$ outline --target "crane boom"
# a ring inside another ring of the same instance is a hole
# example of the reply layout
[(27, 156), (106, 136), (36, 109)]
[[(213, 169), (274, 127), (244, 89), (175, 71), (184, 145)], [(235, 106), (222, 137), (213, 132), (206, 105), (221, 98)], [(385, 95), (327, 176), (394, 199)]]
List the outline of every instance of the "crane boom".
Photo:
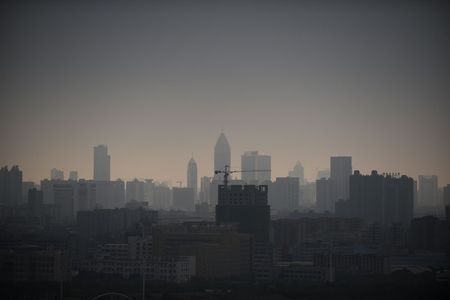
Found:
[(229, 165), (225, 165), (223, 170), (215, 170), (214, 174), (216, 175), (219, 174), (224, 174), (224, 186), (227, 186), (228, 184), (228, 178), (231, 173), (235, 173), (252, 172), (269, 172), (272, 170), (230, 170), (230, 166)]

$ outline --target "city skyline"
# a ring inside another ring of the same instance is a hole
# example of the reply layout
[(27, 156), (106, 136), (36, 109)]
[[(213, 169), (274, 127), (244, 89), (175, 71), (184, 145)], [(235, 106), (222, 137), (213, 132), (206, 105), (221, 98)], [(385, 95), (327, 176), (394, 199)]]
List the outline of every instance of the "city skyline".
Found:
[(350, 155), (356, 167), (366, 174), (373, 169), (404, 173), (417, 179), (418, 175), (437, 175), (442, 185), (450, 182), (450, 141), (446, 137), (450, 131), (450, 86), (448, 82), (450, 44), (448, 38), (448, 4), (436, 1), (424, 3), (385, 2), (373, 3), (369, 1), (347, 2), (336, 5), (331, 2), (288, 1), (282, 5), (271, 1), (238, 3), (233, 1), (222, 5), (171, 2), (174, 6), (151, 1), (128, 6), (113, 1), (107, 5), (100, 2), (77, 4), (61, 1), (55, 6), (46, 1), (22, 6), (14, 2), (2, 4), (2, 31), (5, 43), (0, 50), (1, 76), (0, 109), (4, 114), (1, 120), (0, 165), (20, 165), (26, 180), (38, 180), (47, 176), (50, 169), (77, 170), (80, 178), (91, 178), (91, 146), (107, 143), (112, 159), (111, 178), (153, 178), (161, 180), (185, 181), (185, 165), (191, 153), (195, 153), (200, 176), (212, 176), (214, 142), (223, 128), (232, 146), (232, 167), (238, 168), (242, 152), (256, 150), (272, 156), (272, 176), (285, 176), (298, 160), (304, 165), (306, 178), (312, 182), (318, 170), (328, 167), (329, 156)]

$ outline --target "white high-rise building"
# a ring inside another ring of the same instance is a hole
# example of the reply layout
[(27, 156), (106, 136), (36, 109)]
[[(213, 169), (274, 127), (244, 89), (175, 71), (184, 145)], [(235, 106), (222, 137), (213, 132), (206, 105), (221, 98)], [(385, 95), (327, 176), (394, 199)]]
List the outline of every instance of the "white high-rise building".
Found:
[(187, 168), (187, 187), (193, 189), (195, 200), (197, 197), (197, 190), (198, 186), (197, 181), (197, 165), (193, 157), (189, 160)]
[(108, 154), (108, 150), (106, 145), (99, 145), (94, 147), (94, 174), (93, 179), (97, 181), (110, 181), (110, 157)]
[[(260, 184), (271, 180), (271, 157), (268, 155), (261, 155), (256, 151), (246, 151), (241, 157), (241, 170), (246, 171), (241, 173), (241, 179), (248, 184)], [(257, 172), (255, 170), (267, 170), (269, 171)], [(247, 172), (254, 170), (255, 172)]]

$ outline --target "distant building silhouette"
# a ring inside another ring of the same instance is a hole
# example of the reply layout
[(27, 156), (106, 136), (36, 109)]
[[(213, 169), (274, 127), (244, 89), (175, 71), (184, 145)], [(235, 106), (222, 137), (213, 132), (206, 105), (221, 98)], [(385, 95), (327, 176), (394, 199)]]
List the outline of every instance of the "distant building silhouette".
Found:
[(450, 184), (447, 184), (443, 189), (443, 201), (444, 205), (450, 205)]
[[(256, 151), (246, 151), (241, 157), (241, 170), (245, 171), (258, 170), (271, 170), (271, 158), (269, 155), (261, 155)], [(248, 184), (253, 184), (257, 185), (271, 181), (271, 171), (265, 172), (245, 172), (241, 173), (241, 179)]]
[(332, 181), (328, 178), (323, 178), (316, 180), (316, 204), (315, 208), (316, 212), (323, 212), (327, 211), (331, 213), (335, 211), (335, 206), (334, 202), (332, 198)]
[(277, 211), (291, 212), (299, 209), (299, 178), (295, 177), (277, 177), (275, 181), (270, 185), (268, 193), (269, 197), (269, 203), (271, 208)]
[(288, 176), (291, 177), (297, 177), (299, 180), (299, 182), (302, 186), (305, 182), (304, 173), (304, 168), (302, 164), (298, 161), (297, 162), (291, 171), (290, 170)]
[(200, 203), (206, 203), (210, 204), (210, 195), (211, 177), (203, 176), (205, 177), (201, 177), (200, 182), (200, 190), (199, 197)]
[(139, 181), (138, 179), (134, 179), (134, 180), (126, 182), (126, 202), (134, 201), (143, 202), (145, 201), (145, 182), (143, 181)]
[[(231, 164), (231, 151), (230, 146), (226, 137), (224, 133), (222, 132), (219, 137), (215, 145), (214, 154), (214, 170), (223, 170), (225, 166), (226, 165), (230, 166)], [(222, 174), (219, 174), (215, 177), (220, 180), (224, 179)]]
[(71, 180), (76, 181), (78, 180), (78, 172), (76, 171), (69, 171), (69, 178), (67, 179)]
[(333, 203), (339, 200), (345, 200), (349, 198), (349, 181), (352, 174), (352, 158), (348, 156), (338, 156), (330, 158), (330, 178), (332, 182), (332, 199)]
[(61, 222), (68, 223), (72, 222), (74, 218), (74, 195), (75, 193), (73, 184), (68, 183), (55, 183), (53, 189), (54, 187), (54, 198), (56, 209), (56, 217), (57, 221)]
[(163, 209), (168, 210), (171, 206), (171, 190), (167, 185), (163, 184), (156, 184), (154, 185), (153, 196), (153, 203), (152, 207), (155, 209)]
[(110, 157), (108, 154), (108, 150), (106, 145), (99, 145), (94, 147), (94, 174), (93, 179), (97, 181), (110, 181)]
[(52, 170), (51, 168), (50, 175), (50, 179), (53, 180), (64, 180), (64, 172), (61, 170), (54, 168)]
[(270, 207), (268, 204), (268, 189), (266, 185), (254, 186), (256, 185), (233, 185), (229, 186), (219, 185), (218, 190), (218, 203), (216, 206), (216, 224), (234, 223), (238, 225), (239, 232), (251, 234), (255, 237), (255, 242), (266, 243), (269, 241), (270, 215)]
[(197, 198), (198, 194), (197, 191), (198, 187), (197, 178), (198, 178), (197, 171), (197, 165), (193, 157), (189, 160), (187, 168), (187, 187), (193, 189), (194, 193), (194, 197)]
[(324, 170), (320, 170), (317, 172), (316, 179), (326, 178), (326, 179), (330, 178), (330, 169), (322, 169)]
[(22, 202), (19, 204), (24, 204), (28, 202), (28, 191), (34, 188), (35, 188), (35, 186), (34, 182), (29, 181), (26, 181), (22, 182)]
[(176, 209), (188, 211), (194, 211), (195, 209), (194, 191), (193, 188), (185, 187), (187, 188), (180, 187), (176, 188), (175, 186), (172, 190), (173, 198), (173, 208)]
[(7, 166), (0, 169), (0, 205), (8, 206), (12, 207), (18, 205), (22, 202), (22, 173), (18, 166), (13, 166), (9, 171)]
[(438, 177), (435, 175), (428, 176), (424, 175), (419, 175), (419, 184), (418, 188), (419, 196), (419, 206), (435, 206), (439, 205), (438, 201), (439, 197), (438, 190)]
[(363, 219), (370, 223), (373, 222), (388, 225), (395, 223), (409, 224), (413, 216), (414, 206), (414, 183), (413, 179), (404, 175), (400, 177), (396, 177), (379, 175), (376, 171), (372, 171), (371, 175), (361, 175), (359, 171), (355, 171), (354, 175), (350, 176), (350, 195), (349, 200), (340, 200), (336, 207), (336, 212), (340, 215), (344, 215), (352, 217), (358, 217)]

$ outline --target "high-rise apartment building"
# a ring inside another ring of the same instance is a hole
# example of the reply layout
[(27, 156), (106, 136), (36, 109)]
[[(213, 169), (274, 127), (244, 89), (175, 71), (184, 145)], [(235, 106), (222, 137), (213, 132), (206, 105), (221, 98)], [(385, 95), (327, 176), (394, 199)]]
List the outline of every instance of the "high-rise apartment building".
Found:
[[(254, 184), (256, 185), (268, 182), (271, 180), (271, 157), (268, 155), (261, 155), (256, 151), (246, 151), (241, 157), (241, 170), (246, 171), (241, 173), (241, 179), (248, 184)], [(253, 170), (260, 170), (257, 172), (250, 172)]]
[(108, 150), (106, 145), (99, 145), (94, 147), (94, 174), (93, 179), (97, 181), (110, 181), (110, 157), (108, 154)]
[(239, 232), (244, 233), (252, 234), (258, 243), (266, 243), (269, 241), (270, 219), (270, 207), (268, 204), (268, 189), (266, 185), (254, 186), (256, 185), (219, 185), (218, 190), (218, 203), (216, 206), (216, 223), (219, 224), (233, 223), (238, 225)]
[(384, 176), (377, 173), (377, 171), (372, 171), (371, 175), (362, 175), (359, 171), (355, 171), (354, 175), (350, 176), (350, 193), (349, 200), (343, 202), (345, 208), (342, 214), (352, 217), (359, 217), (370, 223), (379, 223), (385, 225), (390, 225), (394, 223), (401, 223), (405, 225), (409, 224), (413, 216), (414, 206), (414, 180), (404, 175), (400, 177), (395, 177), (390, 175)]
[(269, 190), (269, 203), (271, 208), (278, 211), (286, 211), (291, 212), (299, 209), (299, 177), (277, 177), (275, 181), (270, 185)]
[(19, 205), (22, 201), (22, 172), (17, 166), (13, 166), (9, 171), (7, 166), (0, 169), (0, 205), (9, 206), (14, 206)]
[(420, 206), (435, 206), (439, 205), (438, 182), (438, 177), (435, 175), (428, 176), (424, 175), (419, 175), (418, 190), (419, 195), (418, 200)]
[(352, 174), (352, 158), (348, 156), (338, 156), (330, 158), (330, 178), (332, 182), (332, 200), (334, 203), (339, 200), (345, 200), (349, 198), (349, 181)]
[(77, 181), (78, 179), (78, 172), (76, 171), (69, 171), (69, 177), (68, 179), (73, 181)]
[(64, 172), (61, 170), (54, 168), (52, 170), (51, 168), (50, 175), (50, 179), (53, 180), (64, 180)]

